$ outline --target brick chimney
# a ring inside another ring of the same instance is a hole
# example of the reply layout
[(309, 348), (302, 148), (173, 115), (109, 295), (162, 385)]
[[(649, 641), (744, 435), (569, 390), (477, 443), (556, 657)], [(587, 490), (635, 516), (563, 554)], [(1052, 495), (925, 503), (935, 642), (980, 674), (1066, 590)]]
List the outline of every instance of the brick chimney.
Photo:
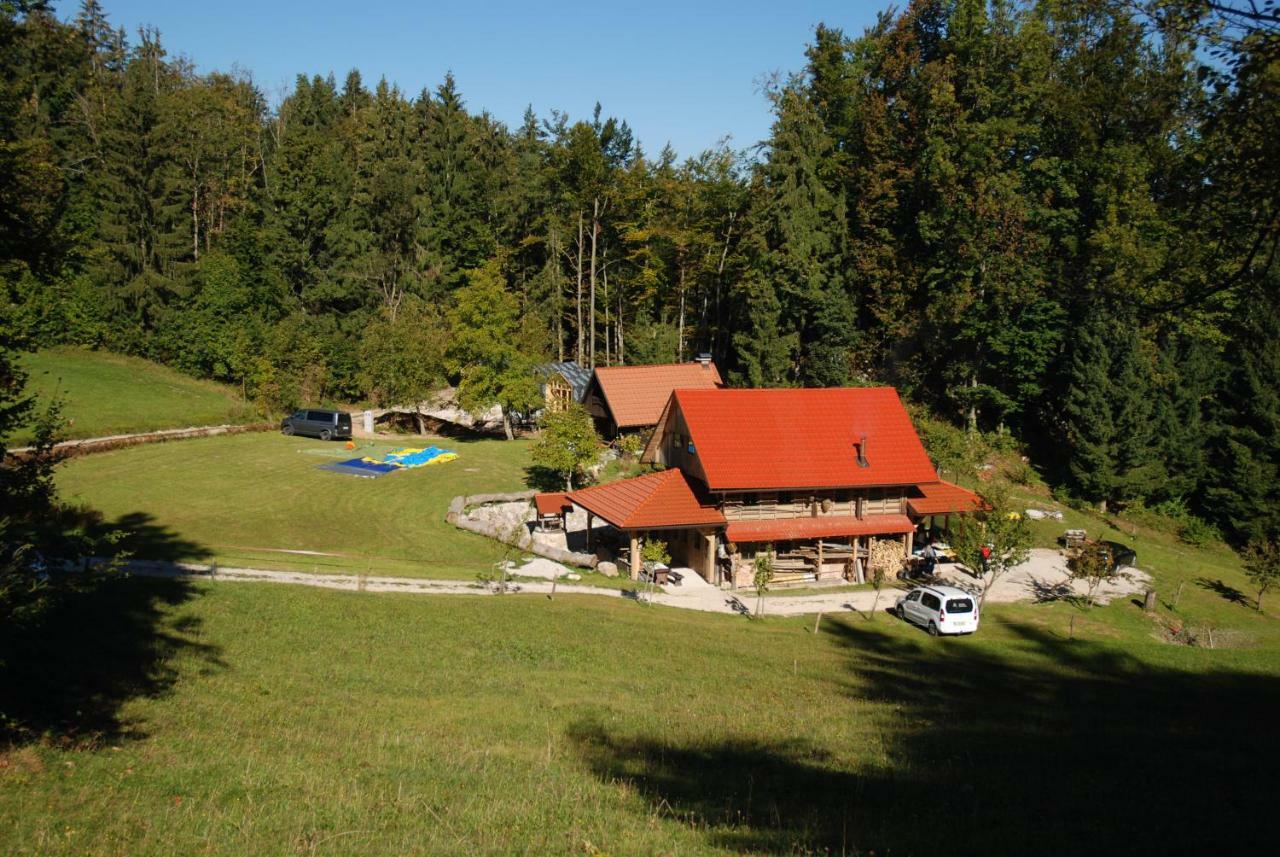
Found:
[(869, 462), (867, 458), (867, 435), (862, 434), (856, 444), (858, 452), (857, 462), (859, 467), (865, 467), (869, 466)]
[(712, 355), (709, 353), (703, 352), (705, 353), (699, 353), (696, 358), (696, 362), (699, 363), (704, 370), (709, 370), (712, 360)]

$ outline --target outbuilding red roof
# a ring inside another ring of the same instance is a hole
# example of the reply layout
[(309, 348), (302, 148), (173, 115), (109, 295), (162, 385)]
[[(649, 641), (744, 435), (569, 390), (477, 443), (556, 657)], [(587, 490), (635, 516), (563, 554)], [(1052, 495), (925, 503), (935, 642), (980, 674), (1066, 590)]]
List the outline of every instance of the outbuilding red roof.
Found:
[(874, 515), (859, 519), (853, 516), (831, 516), (730, 522), (726, 530), (726, 540), (736, 543), (756, 543), (838, 537), (905, 534), (915, 530), (912, 522), (906, 515)]
[(567, 494), (563, 492), (554, 492), (552, 493), (538, 493), (534, 498), (537, 513), (541, 516), (556, 516), (572, 508)]
[[(871, 388), (675, 390), (673, 404), (681, 409), (710, 490), (752, 490), (884, 486), (939, 481), (895, 388)], [(857, 445), (866, 437), (866, 466), (860, 466)]]
[(694, 486), (679, 469), (670, 469), (661, 472), (591, 487), (568, 494), (570, 500), (621, 529), (654, 529), (667, 527), (724, 524), (725, 518), (710, 502), (699, 497)]
[(956, 485), (943, 481), (916, 485), (914, 490), (922, 496), (906, 498), (910, 513), (917, 515), (931, 515), (958, 512), (973, 512), (986, 507), (984, 501), (975, 493)]
[(595, 378), (617, 426), (622, 429), (656, 425), (673, 390), (691, 388), (712, 389), (722, 386), (723, 382), (714, 363), (675, 364), (599, 367), (595, 368)]

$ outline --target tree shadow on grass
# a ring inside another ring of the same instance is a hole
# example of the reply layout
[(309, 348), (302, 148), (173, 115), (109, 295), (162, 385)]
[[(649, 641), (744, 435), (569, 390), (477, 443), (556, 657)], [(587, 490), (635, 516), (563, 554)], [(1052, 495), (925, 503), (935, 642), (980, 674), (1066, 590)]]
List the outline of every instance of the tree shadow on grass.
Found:
[[(1017, 641), (997, 652), (975, 640), (915, 640), (856, 623), (835, 620), (825, 627), (849, 653), (847, 672), (830, 677), (856, 703), (845, 716), (875, 719), (883, 748), (832, 748), (806, 740), (802, 722), (790, 734), (769, 740), (677, 742), (660, 733), (612, 736), (590, 722), (576, 724), (569, 733), (586, 766), (605, 782), (626, 781), (648, 798), (649, 810), (699, 828), (715, 845), (741, 851), (845, 853), (1232, 853), (1262, 846), (1273, 838), (1257, 820), (1266, 817), (1272, 798), (1266, 787), (1280, 758), (1280, 743), (1271, 716), (1280, 706), (1280, 680), (1273, 676), (1231, 672), (1183, 672), (1143, 662), (1116, 648), (1056, 637), (1032, 626), (1012, 625)], [(834, 757), (844, 751), (883, 760), (854, 763)]]
[[(195, 654), (205, 670), (223, 667), (218, 647), (201, 641), (201, 621), (179, 609), (198, 592), (186, 579), (141, 579), (118, 571), (85, 575), (71, 574), (52, 582), (38, 608), (22, 612), (0, 626), (0, 745), (48, 739), (73, 746), (144, 736), (142, 725), (121, 713), (126, 703), (133, 698), (162, 696), (170, 691), (178, 677), (175, 661), (181, 654)], [(153, 549), (157, 558), (198, 556), (202, 549), (150, 523), (144, 515), (130, 515), (104, 526), (130, 526), (137, 543)]]
[(1228, 601), (1239, 605), (1253, 606), (1250, 598), (1237, 588), (1226, 583), (1219, 579), (1211, 579), (1204, 577), (1197, 577), (1194, 582), (1199, 587), (1214, 593)]

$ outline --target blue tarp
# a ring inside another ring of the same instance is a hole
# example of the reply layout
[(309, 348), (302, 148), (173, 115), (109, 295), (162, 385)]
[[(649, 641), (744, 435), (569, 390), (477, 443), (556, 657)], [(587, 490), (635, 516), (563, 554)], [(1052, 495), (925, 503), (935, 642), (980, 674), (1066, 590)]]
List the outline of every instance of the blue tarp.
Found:
[(395, 471), (400, 468), (392, 464), (372, 463), (359, 458), (355, 458), (344, 462), (329, 463), (318, 465), (318, 469), (369, 478), (375, 478)]

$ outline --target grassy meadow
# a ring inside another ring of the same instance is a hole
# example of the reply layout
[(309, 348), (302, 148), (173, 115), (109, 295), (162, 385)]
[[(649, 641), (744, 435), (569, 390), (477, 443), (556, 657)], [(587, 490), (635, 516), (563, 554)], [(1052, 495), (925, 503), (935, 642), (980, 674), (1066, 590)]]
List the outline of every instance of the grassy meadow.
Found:
[(425, 597), (336, 592), (265, 584), (199, 584), (118, 580), (97, 597), (65, 608), (40, 629), (0, 635), (24, 694), (16, 709), (40, 736), (0, 753), (0, 851), (10, 855), (385, 854), (1069, 853), (1124, 852), (1231, 853), (1261, 846), (1272, 837), (1261, 828), (1280, 742), (1272, 721), (1280, 699), (1277, 647), (1209, 651), (1159, 643), (1127, 602), (1093, 611), (1068, 640), (1066, 605), (993, 608), (976, 637), (936, 640), (887, 616), (828, 616), (815, 637), (810, 618), (752, 621), (579, 596)]
[[(127, 545), (140, 558), (215, 560), (225, 565), (468, 579), (491, 568), (497, 553), (491, 541), (456, 529), (443, 520), (450, 500), (456, 495), (523, 489), (528, 456), (526, 441), (435, 439), (407, 440), (399, 446), (436, 444), (459, 452), (457, 461), (368, 479), (318, 470), (317, 465), (396, 449), (397, 445), (359, 441), (357, 450), (347, 451), (342, 444), (268, 432), (131, 447), (72, 459), (59, 470), (58, 483), (62, 498), (99, 511), (107, 524), (131, 532)], [(298, 550), (340, 555), (318, 556), (281, 553)]]
[(63, 434), (69, 438), (84, 438), (171, 428), (243, 422), (245, 411), (234, 390), (213, 382), (194, 379), (166, 367), (142, 359), (86, 349), (66, 347), (46, 350), (22, 356), (21, 365), (30, 374), (30, 390), (43, 402), (59, 395), (64, 401), (64, 415), (69, 422)]
[[(815, 636), (812, 617), (748, 620), (583, 596), (423, 597), (252, 584), (118, 579), (84, 599), (69, 599), (38, 625), (0, 628), (0, 687), (12, 742), (0, 747), (0, 853), (18, 855), (173, 854), (844, 854), (1160, 852), (1221, 853), (1260, 850), (1280, 738), (1272, 723), (1280, 702), (1280, 598), (1259, 613), (1235, 557), (1224, 548), (1191, 548), (1160, 528), (1068, 509), (1065, 522), (1034, 522), (1037, 543), (1048, 548), (1066, 526), (1131, 544), (1160, 594), (1155, 617), (1131, 599), (1092, 609), (1064, 601), (988, 608), (977, 636), (938, 640), (887, 615), (829, 614)], [(461, 457), (447, 464), (369, 481), (316, 470), (317, 463), (388, 449), (383, 443), (348, 452), (340, 445), (267, 433), (127, 448), (68, 461), (58, 474), (62, 497), (102, 511), (105, 525), (125, 528), (138, 555), (251, 565), (470, 579), (491, 567), (495, 547), (442, 521), (452, 495), (522, 488), (528, 463), (527, 442), (447, 440)], [(1174, 643), (1176, 628), (1190, 629), (1200, 645)], [(1048, 505), (1045, 494), (1026, 488), (1026, 504)], [(281, 554), (279, 550), (327, 551), (337, 558)]]

